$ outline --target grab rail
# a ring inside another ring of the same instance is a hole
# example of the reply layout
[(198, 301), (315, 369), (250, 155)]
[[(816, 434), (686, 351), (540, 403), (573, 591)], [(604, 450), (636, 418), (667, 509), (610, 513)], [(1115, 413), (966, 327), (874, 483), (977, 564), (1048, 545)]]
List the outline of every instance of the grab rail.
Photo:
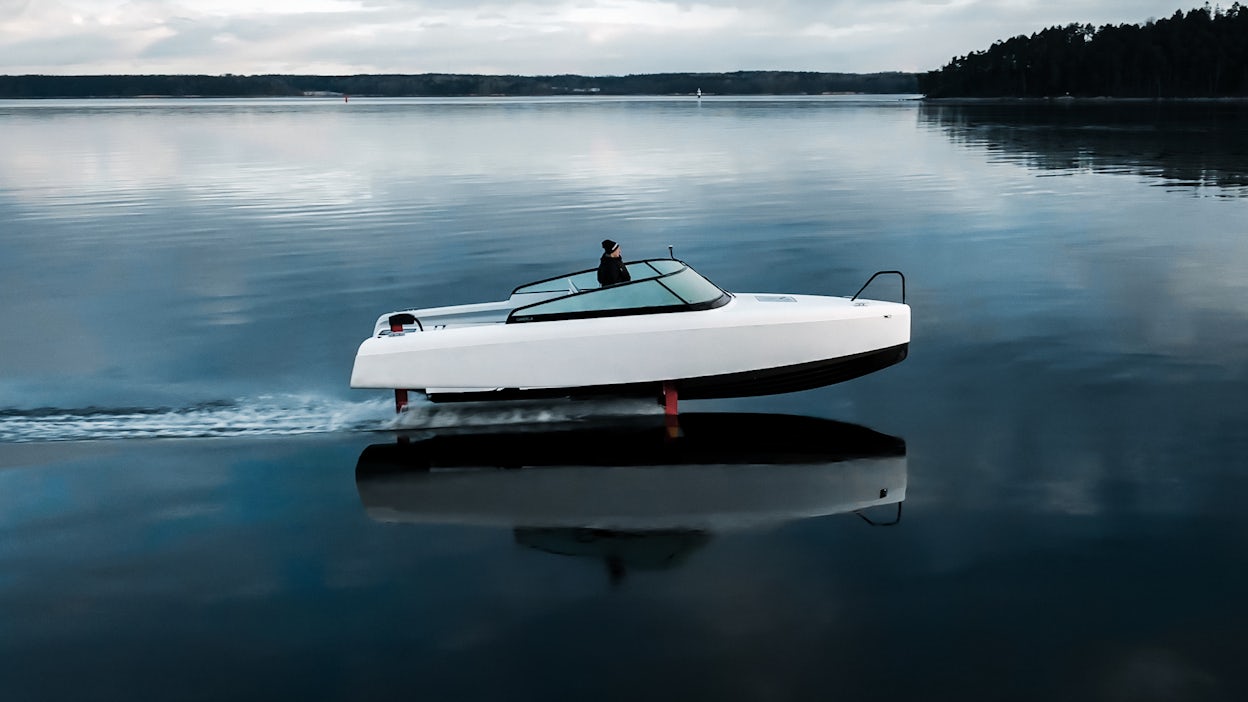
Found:
[(902, 304), (906, 304), (906, 282), (904, 274), (900, 271), (894, 270), (886, 270), (884, 271), (878, 271), (872, 275), (862, 287), (852, 296), (851, 301), (856, 300), (861, 293), (880, 275), (891, 274), (895, 274), (899, 276), (901, 280)]

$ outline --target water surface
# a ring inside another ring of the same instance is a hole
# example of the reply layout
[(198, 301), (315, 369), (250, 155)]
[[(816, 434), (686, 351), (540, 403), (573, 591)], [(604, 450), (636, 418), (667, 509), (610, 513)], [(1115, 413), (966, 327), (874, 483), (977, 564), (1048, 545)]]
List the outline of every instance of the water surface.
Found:
[[(0, 343), (0, 695), (6, 699), (261, 698), (599, 699), (698, 698), (1243, 699), (1245, 518), (1238, 504), (1248, 446), (1248, 282), (1247, 115), (1241, 105), (931, 105), (897, 97), (752, 99), (170, 100), (0, 102)], [(785, 396), (684, 403), (711, 442), (666, 445), (657, 406), (637, 402), (453, 408), (422, 406), (396, 422), (385, 394), (346, 388), (352, 355), (378, 315), (390, 309), (499, 299), (518, 283), (592, 266), (608, 236), (632, 259), (675, 253), (728, 290), (851, 295), (876, 269), (905, 270), (915, 326), (906, 362), (846, 384)], [(861, 510), (860, 482), (893, 497)], [(610, 519), (588, 508), (623, 494)], [(465, 482), (427, 482), (468, 464)]]

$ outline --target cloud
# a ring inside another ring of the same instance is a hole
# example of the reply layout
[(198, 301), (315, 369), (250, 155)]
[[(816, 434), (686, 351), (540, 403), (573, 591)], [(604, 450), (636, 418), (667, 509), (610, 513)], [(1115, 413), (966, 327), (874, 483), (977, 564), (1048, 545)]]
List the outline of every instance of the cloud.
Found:
[(444, 72), (541, 74), (574, 73), (599, 75), (672, 71), (720, 71), (770, 69), (861, 72), (935, 69), (953, 57), (989, 46), (994, 41), (1066, 23), (1136, 23), (1173, 14), (1173, 0), (1107, 0), (1093, 4), (1071, 0), (790, 0), (774, 3), (733, 0), (524, 0), (266, 0), (39, 0), (0, 0), (0, 69), (6, 73), (283, 73)]
[(7, 22), (15, 19), (22, 15), (26, 10), (31, 0), (0, 0), (0, 22)]

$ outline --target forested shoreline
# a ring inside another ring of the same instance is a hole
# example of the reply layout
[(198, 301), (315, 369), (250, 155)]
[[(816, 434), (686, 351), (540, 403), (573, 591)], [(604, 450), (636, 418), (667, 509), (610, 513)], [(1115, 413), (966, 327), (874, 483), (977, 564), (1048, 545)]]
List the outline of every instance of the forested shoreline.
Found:
[(1248, 9), (1237, 2), (1228, 9), (1203, 7), (1140, 25), (1129, 24), (1096, 26), (1088, 24), (1070, 24), (994, 43), (989, 49), (953, 59), (941, 69), (918, 75), (919, 91), (930, 98), (983, 97), (1043, 98), (1048, 97), (1192, 98), (1248, 97)]
[(79, 98), (161, 96), (178, 97), (289, 97), (311, 95), (334, 95), (404, 97), (599, 95), (658, 95), (689, 94), (758, 95), (852, 93), (887, 94), (918, 93), (917, 74), (898, 72), (863, 74), (784, 71), (741, 71), (729, 73), (674, 73), (615, 76), (586, 76), (574, 75), (538, 76), (443, 74), (412, 74), (329, 76), (307, 75), (89, 75), (67, 76), (35, 75), (0, 76), (0, 98)]
[(268, 75), (0, 75), (0, 98), (250, 97), (351, 96), (408, 97), (608, 95), (741, 95), (922, 94), (928, 98), (1118, 98), (1151, 99), (1248, 98), (1248, 8), (1236, 2), (1228, 9), (1206, 6), (1145, 23), (1095, 26), (1073, 23), (995, 42), (990, 48), (953, 58), (942, 68), (924, 73), (886, 72), (863, 74), (796, 71), (742, 71), (723, 73), (668, 73), (609, 76), (556, 75), (542, 76), (454, 74)]

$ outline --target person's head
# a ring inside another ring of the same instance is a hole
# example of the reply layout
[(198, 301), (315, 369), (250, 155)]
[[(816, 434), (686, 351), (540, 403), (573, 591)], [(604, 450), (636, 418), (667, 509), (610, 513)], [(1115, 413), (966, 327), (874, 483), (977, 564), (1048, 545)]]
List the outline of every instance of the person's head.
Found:
[(604, 254), (613, 257), (620, 257), (620, 245), (610, 239), (602, 240), (602, 247), (604, 251)]

